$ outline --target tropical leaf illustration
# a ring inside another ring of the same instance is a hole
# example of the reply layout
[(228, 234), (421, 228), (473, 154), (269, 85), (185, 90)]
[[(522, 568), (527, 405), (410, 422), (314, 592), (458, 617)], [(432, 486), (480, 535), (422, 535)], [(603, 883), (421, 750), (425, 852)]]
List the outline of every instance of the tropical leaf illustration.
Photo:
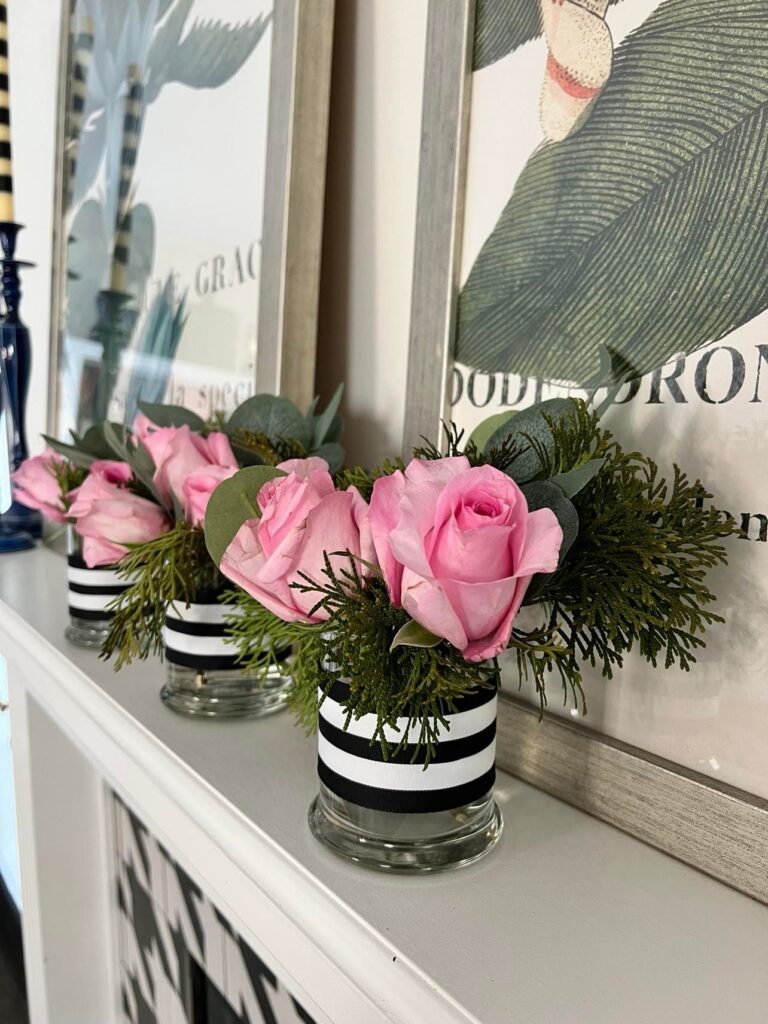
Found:
[(156, 32), (149, 57), (150, 75), (148, 90), (148, 102), (152, 102), (164, 85), (175, 82), (197, 89), (214, 89), (226, 83), (237, 73), (255, 49), (271, 21), (271, 15), (262, 15), (243, 23), (229, 24), (219, 21), (194, 21), (186, 37), (181, 37), (191, 5), (191, 0), (183, 0), (172, 9), (166, 21)]
[(545, 145), (532, 156), (493, 232), (484, 245), (460, 297), (456, 358), (476, 368), (585, 383), (599, 380), (602, 348), (642, 373), (681, 353), (720, 339), (768, 307), (768, 263), (764, 257), (768, 210), (768, 4), (761, 0), (666, 0), (616, 51), (612, 75), (585, 125), (563, 142)]
[(163, 289), (156, 297), (152, 304), (134, 349), (136, 358), (128, 387), (124, 419), (125, 424), (133, 423), (141, 401), (153, 403), (162, 402), (166, 392), (170, 374), (182, 336), (187, 317), (185, 295), (178, 303), (173, 300), (173, 279), (169, 276)]
[[(540, 0), (477, 0), (474, 37), (473, 70), (479, 70), (503, 58), (525, 43), (541, 35), (543, 30), (540, 9)], [(612, 6), (620, 0), (608, 0)]]

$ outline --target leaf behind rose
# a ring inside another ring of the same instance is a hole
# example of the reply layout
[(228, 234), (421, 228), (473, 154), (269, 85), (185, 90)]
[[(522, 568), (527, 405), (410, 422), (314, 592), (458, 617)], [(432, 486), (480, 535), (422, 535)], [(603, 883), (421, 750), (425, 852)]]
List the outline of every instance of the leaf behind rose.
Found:
[(436, 647), (443, 640), (414, 620), (408, 620), (398, 631), (395, 635), (390, 646), (390, 651), (400, 646), (408, 646), (426, 648)]
[(529, 513), (544, 508), (548, 508), (552, 510), (557, 518), (563, 532), (563, 539), (560, 550), (558, 564), (562, 564), (564, 557), (576, 539), (579, 529), (579, 518), (576, 508), (560, 487), (552, 481), (537, 481), (524, 485), (521, 489), (526, 499)]
[(312, 446), (312, 428), (293, 403), (287, 398), (265, 394), (261, 394), (249, 398), (234, 411), (226, 425), (225, 429), (228, 434), (238, 431), (245, 431), (266, 436), (272, 444), (288, 438), (295, 440), (307, 450)]
[(517, 483), (521, 485), (533, 479), (542, 469), (541, 460), (531, 442), (538, 444), (548, 453), (554, 452), (555, 442), (548, 419), (553, 422), (574, 415), (574, 401), (567, 398), (554, 398), (539, 403), (519, 412), (498, 427), (485, 444), (485, 452), (501, 447), (510, 437), (514, 439), (521, 452), (514, 460), (507, 471), (508, 475)]
[(189, 426), (192, 431), (202, 432), (205, 426), (205, 422), (199, 415), (188, 409), (179, 406), (139, 401), (138, 406), (141, 412), (157, 427), (176, 427)]
[(283, 471), (267, 466), (251, 466), (242, 469), (219, 485), (210, 496), (206, 512), (204, 528), (207, 548), (215, 564), (219, 566), (226, 550), (243, 524), (248, 520), (261, 517), (256, 500), (261, 487), (270, 480), (286, 475)]
[(550, 481), (558, 486), (569, 499), (573, 497), (596, 476), (606, 463), (606, 458), (592, 459), (571, 470), (552, 477)]

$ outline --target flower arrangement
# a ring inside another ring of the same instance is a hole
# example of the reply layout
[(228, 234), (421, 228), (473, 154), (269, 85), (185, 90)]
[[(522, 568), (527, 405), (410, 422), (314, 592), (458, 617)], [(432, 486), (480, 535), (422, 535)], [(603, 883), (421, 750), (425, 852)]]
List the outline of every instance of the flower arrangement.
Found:
[(104, 658), (114, 656), (117, 668), (153, 652), (162, 654), (167, 604), (175, 602), (188, 606), (198, 594), (220, 592), (223, 580), (206, 551), (202, 525), (208, 501), (214, 489), (244, 466), (276, 465), (288, 457), (321, 457), (338, 469), (344, 458), (339, 441), (341, 387), (322, 414), (313, 406), (305, 416), (288, 399), (257, 394), (238, 407), (226, 421), (219, 415), (207, 423), (191, 411), (176, 406), (140, 403), (141, 412), (130, 429), (107, 422), (92, 426), (81, 438), (74, 434), (68, 444), (46, 437), (49, 447), (43, 455), (26, 461), (13, 477), (17, 501), (40, 510), (53, 522), (70, 523), (81, 543), (85, 568), (114, 567), (123, 583), (110, 605), (110, 629), (101, 647)]
[(315, 459), (237, 473), (213, 492), (205, 521), (208, 549), (223, 575), (241, 587), (240, 616), (235, 631), (244, 660), (263, 650), (266, 635), (297, 646), (290, 699), (301, 720), (311, 728), (317, 721), (318, 703), (343, 679), (346, 724), (373, 715), (372, 736), (387, 756), (398, 753), (392, 730), (405, 719), (426, 749), (426, 761), (435, 756), (443, 722), (463, 697), (498, 683), (498, 657), (507, 650), (516, 658), (520, 681), (532, 680), (544, 708), (551, 675), (583, 707), (582, 665), (597, 666), (609, 678), (630, 650), (636, 649), (653, 665), (690, 667), (707, 627), (719, 621), (705, 577), (710, 568), (727, 560), (722, 540), (734, 531), (733, 522), (707, 503), (711, 496), (676, 467), (670, 482), (661, 478), (654, 463), (642, 453), (624, 451), (584, 401), (556, 399), (536, 405), (501, 424), (482, 447), (448, 427), (446, 454), (427, 443), (407, 466), (396, 460), (373, 471), (354, 469), (332, 477)]

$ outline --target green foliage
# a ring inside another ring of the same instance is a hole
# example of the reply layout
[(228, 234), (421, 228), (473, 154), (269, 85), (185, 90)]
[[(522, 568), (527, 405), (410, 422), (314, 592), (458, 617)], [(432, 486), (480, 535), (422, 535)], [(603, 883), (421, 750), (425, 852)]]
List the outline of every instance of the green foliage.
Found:
[(157, 427), (176, 427), (189, 426), (194, 433), (203, 433), (205, 426), (203, 419), (191, 410), (179, 406), (156, 403), (151, 403), (139, 400), (138, 405), (141, 412)]
[(225, 617), (231, 644), (237, 648), (240, 662), (246, 670), (252, 670), (258, 674), (274, 667), (284, 674), (290, 673), (290, 663), (285, 659), (286, 652), (294, 643), (302, 641), (312, 628), (293, 623), (286, 623), (256, 601), (242, 590), (234, 588), (222, 594), (222, 601), (234, 607), (233, 612)]
[(259, 518), (261, 514), (257, 502), (258, 493), (262, 486), (270, 480), (287, 475), (280, 470), (266, 466), (252, 466), (240, 470), (231, 477), (220, 484), (210, 496), (205, 517), (205, 540), (208, 551), (216, 566), (220, 565), (223, 555), (242, 525), (250, 519)]
[(68, 494), (83, 483), (87, 475), (87, 470), (70, 462), (51, 462), (47, 464), (49, 470), (56, 480), (60, 491), (62, 505), (66, 511), (71, 503)]
[(311, 448), (313, 428), (292, 402), (286, 398), (264, 394), (259, 394), (245, 401), (233, 412), (226, 426), (227, 432), (244, 431), (252, 434), (265, 436), (272, 445), (288, 439), (299, 445), (305, 453)]
[(434, 756), (441, 725), (445, 727), (445, 716), (455, 712), (458, 698), (480, 687), (495, 687), (498, 683), (498, 668), (495, 662), (473, 663), (465, 661), (460, 652), (444, 641), (433, 647), (393, 646), (394, 637), (410, 621), (406, 611), (393, 607), (382, 579), (378, 575), (362, 578), (355, 560), (350, 557), (348, 569), (334, 569), (326, 558), (325, 584), (308, 579), (297, 589), (318, 595), (318, 604), (331, 616), (323, 628), (315, 628), (310, 642), (300, 642), (292, 669), (293, 684), (289, 701), (305, 724), (314, 724), (319, 691), (325, 693), (336, 679), (344, 679), (351, 688), (345, 708), (349, 721), (367, 714), (375, 715), (377, 724), (372, 741), (379, 741), (386, 757), (403, 744), (391, 744), (385, 733), (385, 726), (396, 727), (398, 717), (408, 718), (408, 728), (418, 727), (417, 749), (425, 745), (428, 759)]
[(394, 460), (386, 460), (378, 466), (372, 469), (367, 469), (359, 466), (343, 470), (336, 474), (335, 481), (338, 489), (347, 489), (352, 486), (356, 487), (366, 501), (370, 501), (374, 483), (379, 477), (391, 475), (396, 472), (404, 470), (405, 466), (403, 460), (398, 458)]
[[(456, 357), (463, 363), (487, 372), (503, 371), (582, 384), (601, 383), (600, 349), (608, 346), (640, 375), (666, 362), (674, 353), (690, 353), (723, 337), (761, 313), (768, 303), (768, 264), (764, 258), (764, 226), (768, 217), (763, 160), (768, 142), (768, 77), (765, 72), (768, 7), (764, 0), (671, 0), (661, 4), (616, 47), (610, 78), (583, 125), (562, 141), (538, 146), (518, 178), (513, 192), (477, 259), (459, 298)], [(485, 1), (482, 7), (494, 7), (494, 35), (522, 25), (522, 11), (536, 5)], [(510, 39), (491, 51), (496, 57), (520, 40)], [(485, 14), (478, 12), (478, 41), (483, 37)]]
[(109, 608), (115, 613), (100, 655), (104, 660), (115, 656), (115, 668), (119, 669), (136, 659), (144, 660), (152, 653), (163, 655), (163, 629), (167, 605), (174, 600), (188, 607), (200, 591), (220, 588), (221, 578), (206, 550), (203, 531), (180, 521), (167, 533), (148, 543), (131, 546), (119, 564), (118, 571), (120, 578), (133, 584), (112, 601)]
[(606, 460), (600, 471), (573, 499), (580, 521), (579, 535), (567, 558), (551, 577), (535, 579), (525, 603), (546, 603), (549, 627), (555, 629), (571, 650), (574, 666), (577, 660), (599, 666), (607, 678), (622, 664), (624, 654), (635, 648), (654, 666), (661, 660), (666, 668), (676, 664), (687, 670), (695, 659), (694, 651), (704, 646), (702, 635), (708, 626), (723, 619), (709, 608), (716, 598), (706, 584), (707, 571), (727, 560), (723, 539), (735, 533), (734, 522), (706, 504), (711, 497), (699, 481), (691, 482), (676, 465), (670, 483), (659, 477), (657, 466), (643, 454), (624, 451), (608, 432), (599, 428), (595, 415), (581, 407), (572, 419), (553, 425), (556, 448), (545, 469), (563, 471), (577, 458), (581, 443), (588, 436), (596, 457)]

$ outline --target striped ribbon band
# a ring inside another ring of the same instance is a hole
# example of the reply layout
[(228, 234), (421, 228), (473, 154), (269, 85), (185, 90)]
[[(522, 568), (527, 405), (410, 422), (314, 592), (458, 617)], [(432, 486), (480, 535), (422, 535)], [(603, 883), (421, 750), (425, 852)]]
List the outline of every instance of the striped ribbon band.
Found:
[(70, 615), (81, 620), (96, 621), (109, 620), (114, 614), (106, 609), (113, 599), (126, 590), (129, 585), (117, 575), (116, 566), (107, 566), (90, 569), (79, 556), (70, 555), (68, 559), (68, 598)]
[(228, 630), (224, 620), (236, 610), (236, 606), (221, 604), (213, 597), (210, 601), (193, 603), (187, 608), (181, 601), (168, 606), (166, 614), (165, 639), (165, 657), (170, 663), (200, 671), (219, 671), (237, 668), (238, 654), (228, 638)]
[(495, 688), (479, 690), (458, 701), (456, 713), (446, 716), (448, 728), (441, 728), (440, 739), (429, 765), (425, 769), (426, 747), (418, 745), (419, 729), (412, 726), (406, 737), (407, 718), (399, 718), (397, 729), (385, 729), (386, 738), (397, 745), (405, 736), (407, 741), (397, 753), (385, 758), (378, 740), (371, 742), (376, 723), (375, 715), (366, 715), (345, 725), (348, 716), (342, 705), (349, 693), (347, 684), (337, 681), (322, 701), (319, 712), (318, 747), (318, 771), (321, 781), (337, 796), (363, 807), (398, 813), (427, 813), (452, 809), (480, 799), (490, 792), (495, 782), (495, 749), (497, 698)]

